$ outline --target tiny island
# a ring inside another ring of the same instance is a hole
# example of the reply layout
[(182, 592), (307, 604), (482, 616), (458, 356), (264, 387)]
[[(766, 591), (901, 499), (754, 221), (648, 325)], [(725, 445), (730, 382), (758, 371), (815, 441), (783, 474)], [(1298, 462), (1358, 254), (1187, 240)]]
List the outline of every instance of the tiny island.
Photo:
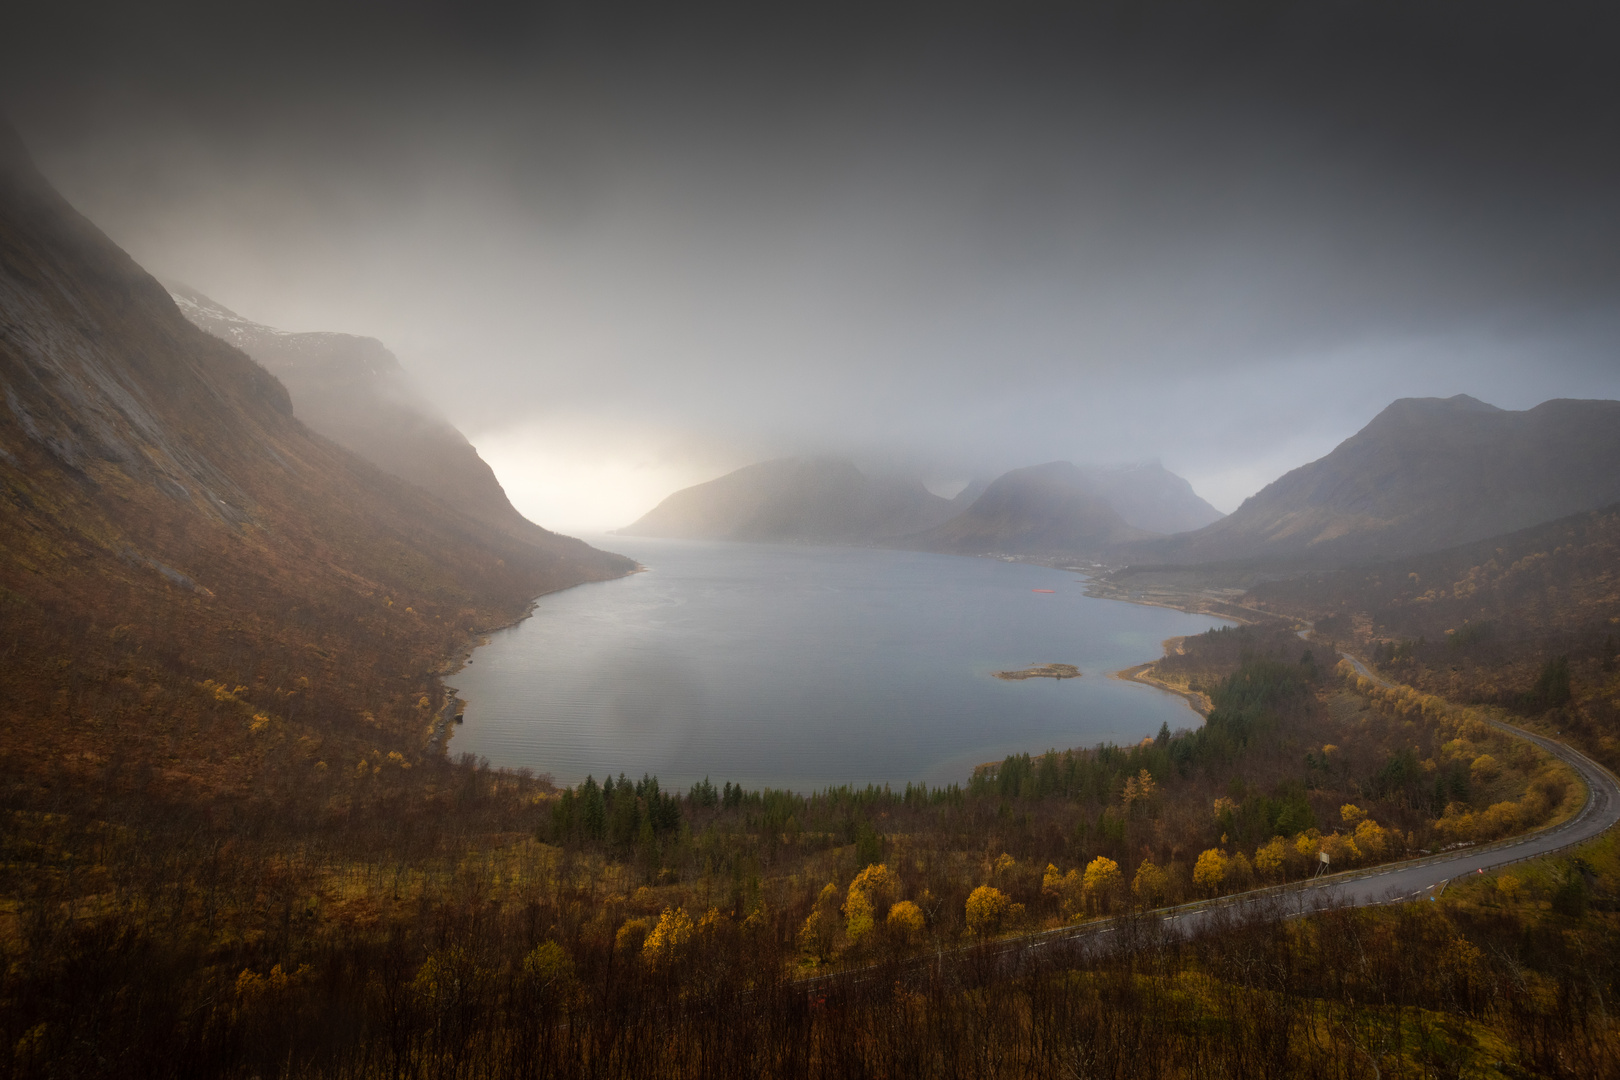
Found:
[(1012, 681), (1020, 681), (1035, 678), (1051, 678), (1060, 680), (1081, 677), (1081, 671), (1073, 665), (1057, 663), (1052, 663), (1014, 671), (1000, 671), (993, 673), (995, 678)]

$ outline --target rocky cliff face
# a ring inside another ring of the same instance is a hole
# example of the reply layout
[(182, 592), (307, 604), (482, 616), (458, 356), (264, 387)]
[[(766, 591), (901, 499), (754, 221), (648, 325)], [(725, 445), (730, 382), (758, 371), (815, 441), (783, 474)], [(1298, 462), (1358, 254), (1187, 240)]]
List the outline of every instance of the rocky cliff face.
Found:
[(307, 425), (389, 473), (417, 485), (463, 514), (532, 542), (545, 543), (555, 535), (524, 518), (511, 504), (492, 470), (463, 435), (420, 397), (394, 355), (375, 339), (329, 332), (293, 333), (250, 321), (184, 285), (170, 284), (169, 290), (181, 313), (196, 326), (238, 347), (279, 379), (289, 392), (294, 414)]

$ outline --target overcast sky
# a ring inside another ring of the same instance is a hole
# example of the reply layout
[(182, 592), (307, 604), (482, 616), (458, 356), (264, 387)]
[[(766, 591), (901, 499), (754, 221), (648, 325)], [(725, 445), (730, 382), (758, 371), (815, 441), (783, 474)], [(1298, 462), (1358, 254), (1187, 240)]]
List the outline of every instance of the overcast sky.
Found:
[(382, 338), (492, 463), (519, 507), (547, 526), (586, 530), (626, 524), (671, 490), (766, 456), (829, 452), (943, 483), (1046, 460), (1163, 462), (1224, 511), (1288, 469), (1327, 452), (1397, 396), (1465, 393), (1515, 409), (1552, 397), (1620, 397), (1620, 37), (1602, 5), (1365, 3), (797, 5), (798, 15), (668, 3), (658, 15), (606, 3), (554, 8), (385, 3), (300, 5), (54, 4), (0, 18), (0, 96), (50, 179), (152, 272), (185, 282), (250, 318), (289, 329), (343, 330)]

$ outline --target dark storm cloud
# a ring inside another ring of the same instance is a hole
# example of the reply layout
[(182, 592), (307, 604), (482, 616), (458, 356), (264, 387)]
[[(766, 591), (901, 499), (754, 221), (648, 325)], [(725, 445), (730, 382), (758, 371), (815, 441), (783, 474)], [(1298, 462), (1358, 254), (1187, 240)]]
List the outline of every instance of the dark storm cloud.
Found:
[(569, 469), (641, 432), (646, 475), (712, 468), (779, 451), (847, 451), (947, 478), (1057, 457), (1123, 460), (1160, 456), (1227, 506), (1281, 470), (1328, 449), (1395, 395), (1468, 393), (1520, 408), (1550, 396), (1620, 395), (1620, 80), (1614, 19), (1598, 5), (1358, 4), (873, 6), (573, 7), (380, 4), (48, 8), (6, 33), (3, 84), (14, 116), (62, 188), (145, 263), (270, 323), (370, 332), (394, 344), (461, 424), (507, 448), (509, 469)]

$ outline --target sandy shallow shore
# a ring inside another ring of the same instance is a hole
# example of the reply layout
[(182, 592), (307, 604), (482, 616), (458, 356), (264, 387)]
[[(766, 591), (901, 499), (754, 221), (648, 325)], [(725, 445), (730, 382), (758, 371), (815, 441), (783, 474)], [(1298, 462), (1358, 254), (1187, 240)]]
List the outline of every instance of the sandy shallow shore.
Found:
[[(1158, 660), (1154, 660), (1112, 673), (1110, 677), (1143, 684), (1181, 697), (1201, 716), (1208, 717), (1213, 704), (1207, 694), (1174, 684), (1157, 676), (1156, 671)], [(1161, 644), (1165, 656), (1182, 652), (1183, 638), (1170, 638)]]

